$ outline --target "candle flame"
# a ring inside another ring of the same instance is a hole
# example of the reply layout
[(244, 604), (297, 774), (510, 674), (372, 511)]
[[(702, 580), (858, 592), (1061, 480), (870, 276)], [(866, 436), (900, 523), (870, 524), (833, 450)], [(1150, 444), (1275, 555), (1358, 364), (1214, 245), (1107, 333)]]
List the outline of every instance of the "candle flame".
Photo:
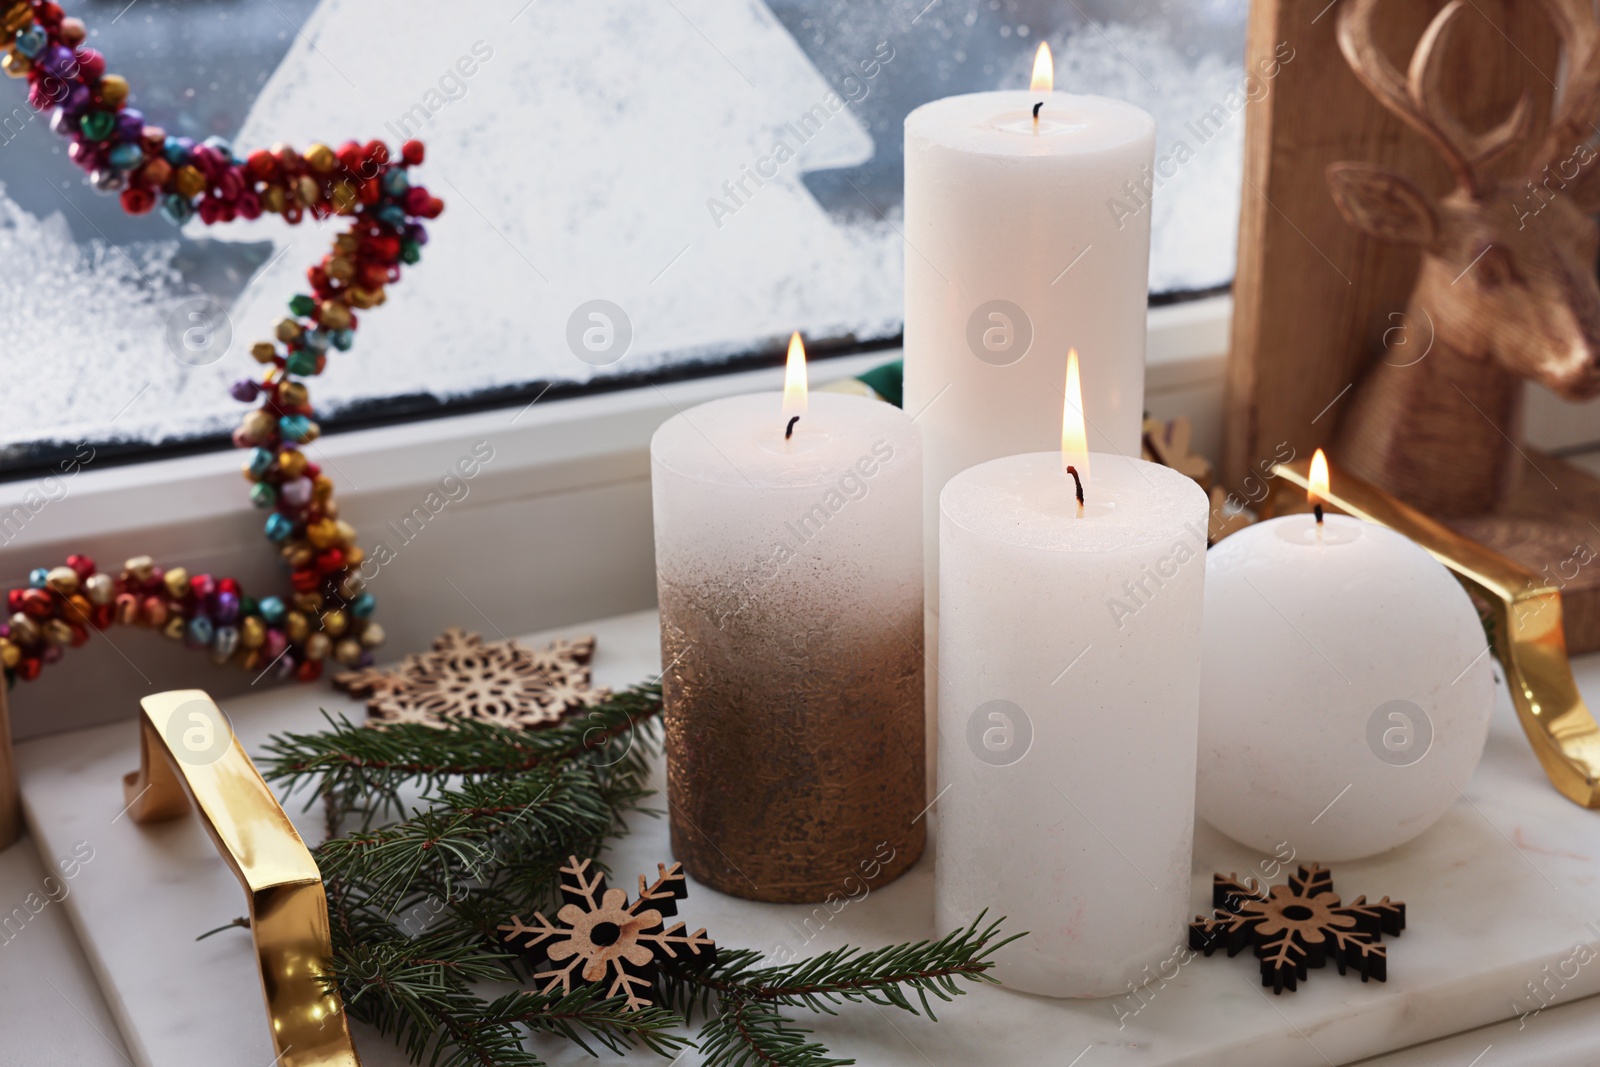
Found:
[(1330, 493), (1330, 480), (1329, 469), (1326, 457), (1322, 449), (1318, 448), (1315, 452), (1310, 467), (1309, 485), (1307, 490), (1308, 502), (1314, 506), (1325, 503)]
[(782, 412), (785, 417), (805, 415), (808, 407), (808, 385), (805, 353), (800, 334), (796, 331), (792, 334), (788, 348), (784, 380)]
[(1063, 468), (1073, 467), (1085, 484), (1089, 479), (1089, 461), (1085, 418), (1083, 412), (1078, 353), (1073, 349), (1068, 352), (1061, 444)]
[(1047, 93), (1053, 91), (1053, 57), (1047, 42), (1041, 41), (1037, 50), (1030, 85), (1030, 91)]

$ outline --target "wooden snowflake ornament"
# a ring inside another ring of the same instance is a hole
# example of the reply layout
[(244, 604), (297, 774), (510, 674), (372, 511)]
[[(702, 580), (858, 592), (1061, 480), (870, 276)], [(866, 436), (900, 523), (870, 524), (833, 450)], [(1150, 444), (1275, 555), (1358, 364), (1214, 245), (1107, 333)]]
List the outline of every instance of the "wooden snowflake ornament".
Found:
[(688, 934), (684, 922), (666, 928), (662, 918), (676, 914), (677, 901), (687, 896), (687, 883), (680, 864), (658, 865), (658, 879), (649, 886), (640, 874), (638, 898), (630, 904), (624, 890), (607, 888), (604, 874), (592, 868), (592, 861), (571, 857), (562, 870), (561, 894), (565, 902), (553, 922), (537, 911), (531, 924), (514, 915), (510, 923), (497, 927), (536, 969), (533, 978), (543, 993), (569, 993), (575, 981), (603, 985), (606, 997), (625, 997), (627, 1010), (635, 1011), (651, 1006), (655, 975), (662, 960), (672, 960), (698, 967), (716, 962), (716, 946), (703, 929)]
[(1166, 422), (1146, 417), (1142, 423), (1141, 458), (1176, 470), (1194, 480), (1209, 492), (1212, 481), (1212, 470), (1208, 459), (1192, 450), (1193, 428), (1189, 419), (1181, 416)]
[(513, 640), (485, 643), (480, 635), (450, 627), (434, 641), (432, 652), (407, 656), (395, 671), (365, 669), (338, 673), (333, 684), (355, 695), (368, 697), (369, 725), (382, 726), (398, 723), (413, 723), (440, 728), (461, 720), (481, 721), (517, 729), (534, 729), (554, 724), (573, 711), (597, 705), (609, 696), (609, 689), (591, 686), (589, 665), (594, 649), (593, 636), (555, 641), (541, 649), (530, 649)]
[(1310, 968), (1321, 968), (1332, 958), (1342, 976), (1352, 966), (1363, 980), (1386, 981), (1386, 948), (1378, 943), (1384, 934), (1398, 937), (1405, 927), (1405, 904), (1385, 897), (1371, 904), (1361, 895), (1346, 907), (1333, 892), (1331, 871), (1316, 864), (1300, 867), (1286, 885), (1274, 885), (1265, 893), (1253, 879), (1241, 881), (1235, 876), (1214, 875), (1212, 917), (1199, 916), (1190, 924), (1189, 947), (1208, 956), (1223, 947), (1230, 958), (1251, 946), (1260, 962), (1263, 986), (1271, 986), (1275, 994), (1295, 990)]

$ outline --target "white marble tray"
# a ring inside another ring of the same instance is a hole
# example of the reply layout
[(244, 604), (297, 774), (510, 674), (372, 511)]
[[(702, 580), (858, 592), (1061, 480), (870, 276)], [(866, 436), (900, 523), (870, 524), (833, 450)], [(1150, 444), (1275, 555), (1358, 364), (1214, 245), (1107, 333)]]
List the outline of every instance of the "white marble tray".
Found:
[[(1139, 1000), (1058, 1002), (997, 989), (981, 989), (940, 1011), (939, 1025), (861, 1005), (809, 1023), (833, 1050), (866, 1064), (945, 1067), (982, 1062), (1100, 1065), (1257, 1064), (1279, 1067), (1344, 1063), (1501, 1020), (1538, 1006), (1527, 985), (1547, 982), (1546, 999), (1559, 1005), (1600, 990), (1600, 960), (1559, 971), (1583, 944), (1582, 959), (1600, 950), (1600, 814), (1580, 810), (1550, 789), (1503, 699), (1483, 765), (1456, 807), (1418, 842), (1384, 857), (1335, 868), (1343, 894), (1390, 895), (1407, 901), (1410, 928), (1390, 949), (1390, 982), (1379, 986), (1321, 970), (1299, 993), (1274, 998), (1260, 990), (1251, 958), (1196, 960)], [(120, 776), (138, 762), (132, 705), (126, 723), (40, 739), (18, 747), (26, 809), (41, 852), (66, 854), (77, 840), (91, 840), (97, 852), (61, 906), (73, 917), (136, 1063), (143, 1067), (269, 1063), (272, 1059), (248, 935), (227, 933), (195, 944), (193, 936), (243, 913), (243, 894), (198, 826), (188, 821), (143, 829), (121, 817)], [(752, 904), (695, 885), (683, 913), (727, 945), (814, 952), (842, 944), (876, 944), (929, 936), (932, 855), (905, 877), (819, 923), (809, 908)], [(284, 688), (226, 703), (237, 730), (252, 752), (272, 733), (318, 728), (318, 706), (357, 713), (357, 703), (330, 691)], [(653, 612), (598, 623), (597, 681), (618, 686), (654, 674), (658, 660)], [(1202, 828), (1197, 843), (1193, 901), (1196, 910), (1208, 903), (1211, 870), (1251, 871), (1260, 858)], [(668, 854), (664, 822), (643, 818), (609, 858), (619, 876), (649, 869)], [(368, 1067), (404, 1062), (383, 1038), (357, 1034)], [(552, 1044), (540, 1048), (553, 1064), (594, 1063), (578, 1049)], [(1591, 699), (1600, 698), (1600, 657), (1590, 657), (1579, 676)], [(317, 830), (314, 816), (299, 823), (308, 840)]]
[(76, 939), (63, 903), (76, 890), (77, 878), (64, 878), (66, 871), (82, 872), (82, 864), (76, 856), (53, 858), (47, 867), (27, 836), (0, 854), (0, 1065), (43, 1067), (122, 1067), (129, 1062), (118, 1030)]

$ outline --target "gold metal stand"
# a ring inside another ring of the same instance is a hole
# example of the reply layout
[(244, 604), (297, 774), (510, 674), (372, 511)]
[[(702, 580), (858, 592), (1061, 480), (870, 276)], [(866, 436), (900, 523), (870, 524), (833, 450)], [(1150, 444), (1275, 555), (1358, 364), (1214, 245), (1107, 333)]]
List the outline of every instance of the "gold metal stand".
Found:
[[(1588, 809), (1600, 808), (1600, 729), (1576, 687), (1567, 655), (1560, 592), (1530, 570), (1457, 533), (1353, 475), (1334, 469), (1331, 473), (1332, 490), (1322, 497), (1331, 508), (1401, 532), (1418, 543), (1488, 601), (1493, 611), (1494, 650), (1503, 667), (1519, 719), (1545, 772), (1561, 794)], [(1309, 461), (1275, 466), (1274, 475), (1303, 490), (1309, 486)]]
[(328, 909), (320, 874), (312, 856), (210, 697), (201, 690), (158, 693), (141, 699), (141, 769), (126, 776), (124, 784), (130, 813), (136, 822), (147, 823), (181, 816), (188, 808), (186, 793), (198, 807), (203, 825), (246, 890), (270, 1028), (280, 1067), (360, 1067), (341, 999), (328, 982), (326, 967), (331, 951)]
[(7, 849), (20, 838), (23, 827), (19, 782), (15, 766), (7, 704), (6, 687), (3, 677), (0, 677), (0, 851)]

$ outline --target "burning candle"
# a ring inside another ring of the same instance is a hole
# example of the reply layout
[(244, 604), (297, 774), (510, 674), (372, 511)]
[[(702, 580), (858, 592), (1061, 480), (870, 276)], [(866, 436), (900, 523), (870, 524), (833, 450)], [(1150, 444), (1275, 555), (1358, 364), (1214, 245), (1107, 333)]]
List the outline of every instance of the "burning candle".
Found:
[(1188, 915), (1207, 500), (1197, 483), (1169, 469), (1127, 456), (1089, 452), (1075, 353), (1068, 356), (1061, 451), (1016, 455), (986, 462), (952, 477), (941, 494), (940, 573), (937, 926), (947, 928), (985, 907), (1031, 935), (1002, 951), (996, 974), (1005, 984), (1031, 992), (1076, 997), (1120, 994), (1182, 942)]
[(1053, 66), (1047, 44), (1039, 45), (1031, 89), (976, 93), (933, 101), (914, 110), (905, 121), (905, 402), (922, 429), (926, 452), (925, 528), (930, 609), (937, 607), (938, 496), (946, 481), (967, 467), (1002, 456), (1051, 448), (1068, 343), (1083, 353), (1082, 386), (1089, 413), (1088, 440), (1094, 450), (1138, 457), (1143, 407), (1150, 212), (1126, 210), (1129, 184), (1139, 181), (1153, 161), (1154, 121), (1145, 111), (1122, 101), (1053, 91)]
[(1256, 524), (1227, 537), (1209, 552), (1205, 597), (1205, 631), (1197, 799), (1199, 816), (1240, 843), (1269, 853), (1286, 845), (1299, 855), (1327, 862), (1366, 857), (1402, 844), (1426, 830), (1456, 801), (1482, 755), (1493, 702), (1491, 658), (1480, 621), (1466, 593), (1445, 568), (1405, 535), (1348, 516), (1322, 513), (1331, 491), (1327, 459), (1319, 449), (1313, 458), (1306, 498), (1313, 514), (1289, 515)]
[(917, 429), (902, 411), (878, 401), (829, 393), (807, 396), (803, 347), (797, 334), (791, 342), (784, 395), (758, 394), (716, 400), (673, 417), (655, 433), (651, 449), (671, 834), (674, 854), (700, 882), (736, 896), (769, 901), (823, 901), (891, 880), (917, 860), (923, 848), (925, 798), (922, 625), (921, 452)]

